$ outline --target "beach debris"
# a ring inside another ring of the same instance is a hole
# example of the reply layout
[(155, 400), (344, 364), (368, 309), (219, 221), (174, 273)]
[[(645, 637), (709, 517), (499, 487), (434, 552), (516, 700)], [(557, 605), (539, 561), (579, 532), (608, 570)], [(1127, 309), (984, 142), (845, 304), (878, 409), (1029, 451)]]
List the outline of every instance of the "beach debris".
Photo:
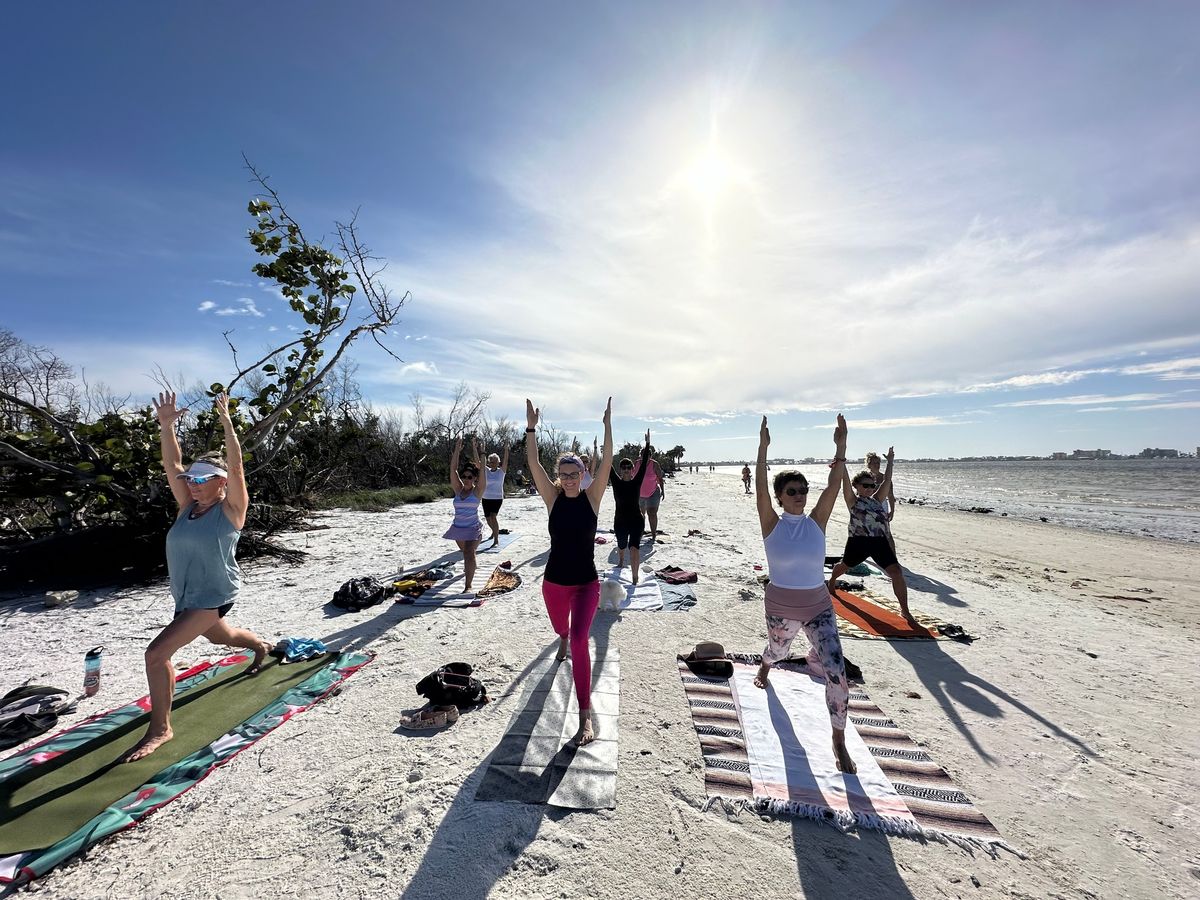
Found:
[(909, 691), (904, 695), (910, 699), (921, 699), (922, 695), (918, 692), (914, 691)]
[(744, 601), (753, 601), (759, 599), (759, 595), (755, 591), (744, 588), (738, 591), (738, 599)]
[(55, 608), (64, 606), (76, 600), (79, 596), (79, 591), (75, 590), (67, 590), (65, 591), (47, 591), (45, 594), (44, 605), (48, 608)]
[(1084, 650), (1083, 648), (1079, 648), (1083, 653), (1091, 658), (1096, 659), (1098, 658), (1098, 654), (1090, 651)]

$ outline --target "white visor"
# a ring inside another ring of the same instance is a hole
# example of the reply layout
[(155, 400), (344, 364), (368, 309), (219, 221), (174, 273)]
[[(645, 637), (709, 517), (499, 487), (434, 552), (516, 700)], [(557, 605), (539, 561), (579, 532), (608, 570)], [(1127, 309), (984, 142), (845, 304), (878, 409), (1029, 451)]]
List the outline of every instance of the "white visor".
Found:
[(211, 475), (215, 475), (226, 478), (228, 477), (227, 471), (211, 463), (202, 461), (198, 461), (191, 464), (186, 472), (179, 474), (175, 477), (180, 478)]

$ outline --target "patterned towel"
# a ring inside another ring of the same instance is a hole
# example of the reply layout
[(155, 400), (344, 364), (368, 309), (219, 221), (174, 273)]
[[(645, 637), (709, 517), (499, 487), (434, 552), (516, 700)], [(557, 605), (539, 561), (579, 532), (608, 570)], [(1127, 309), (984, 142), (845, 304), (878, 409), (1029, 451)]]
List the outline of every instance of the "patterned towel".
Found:
[(844, 778), (833, 766), (829, 718), (825, 709), (823, 684), (807, 674), (802, 666), (782, 662), (771, 669), (771, 695), (752, 686), (752, 677), (762, 657), (730, 654), (735, 663), (735, 677), (729, 681), (696, 677), (682, 662), (679, 669), (705, 764), (705, 789), (710, 803), (724, 802), (761, 811), (806, 816), (846, 830), (859, 826), (919, 838), (947, 841), (994, 854), (998, 848), (1011, 849), (992, 825), (933, 759), (882, 712), (859, 686), (852, 684), (847, 745), (860, 771), (857, 777)]
[(914, 617), (921, 627), (914, 630), (901, 616), (899, 604), (893, 597), (873, 594), (869, 600), (839, 588), (833, 596), (839, 634), (843, 637), (880, 640), (895, 639), (943, 639), (937, 627), (947, 624), (935, 617), (913, 610)]
[[(114, 833), (130, 827), (181, 795), (209, 774), (292, 717), (337, 692), (340, 684), (373, 659), (371, 652), (357, 651), (343, 653), (325, 664), (312, 664), (311, 673), (238, 725), (190, 754), (160, 769), (144, 783), (96, 811), (95, 817), (61, 839), (0, 857), (0, 884), (21, 883), (38, 877)], [(80, 753), (89, 743), (126, 730), (136, 739), (149, 706), (149, 697), (143, 697), (133, 703), (90, 718), (0, 762), (0, 781), (11, 779), (27, 781), (31, 768)], [(214, 664), (205, 662), (179, 675), (176, 681), (176, 704), (189, 702), (189, 695), (204, 695), (216, 679), (250, 661), (247, 655), (233, 655)], [(153, 771), (155, 759), (165, 759), (168, 753), (160, 752), (139, 763), (128, 764)], [(307, 664), (298, 663), (285, 669), (298, 672)], [(84, 791), (89, 786), (81, 782), (72, 786)]]

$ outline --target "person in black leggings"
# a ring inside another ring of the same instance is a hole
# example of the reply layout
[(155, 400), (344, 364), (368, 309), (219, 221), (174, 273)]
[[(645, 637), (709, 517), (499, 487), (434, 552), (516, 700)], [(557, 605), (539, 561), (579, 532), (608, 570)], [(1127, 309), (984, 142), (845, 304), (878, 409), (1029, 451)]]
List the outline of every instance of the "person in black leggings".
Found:
[(640, 560), (640, 542), (645, 529), (645, 520), (638, 503), (642, 484), (645, 477), (652, 448), (650, 442), (650, 432), (648, 429), (637, 475), (633, 475), (634, 465), (631, 459), (623, 458), (618, 465), (618, 478), (610, 481), (615, 503), (614, 522), (613, 526), (618, 548), (618, 568), (623, 568), (626, 548), (630, 549), (632, 572), (632, 584), (638, 584)]

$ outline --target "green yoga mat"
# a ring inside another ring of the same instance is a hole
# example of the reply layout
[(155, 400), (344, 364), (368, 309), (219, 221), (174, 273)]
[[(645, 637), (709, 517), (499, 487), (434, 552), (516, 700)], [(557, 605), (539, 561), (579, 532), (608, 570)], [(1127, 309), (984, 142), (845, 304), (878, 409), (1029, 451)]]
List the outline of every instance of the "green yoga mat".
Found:
[(172, 715), (174, 738), (145, 759), (122, 765), (115, 761), (144, 735), (149, 714), (138, 717), (24, 773), (0, 782), (0, 857), (49, 846), (69, 836), (111, 804), (146, 783), (159, 772), (226, 734), (329, 662), (329, 656), (284, 666), (271, 659), (257, 676), (245, 675), (245, 665), (232, 667), (229, 672), (175, 697)]

